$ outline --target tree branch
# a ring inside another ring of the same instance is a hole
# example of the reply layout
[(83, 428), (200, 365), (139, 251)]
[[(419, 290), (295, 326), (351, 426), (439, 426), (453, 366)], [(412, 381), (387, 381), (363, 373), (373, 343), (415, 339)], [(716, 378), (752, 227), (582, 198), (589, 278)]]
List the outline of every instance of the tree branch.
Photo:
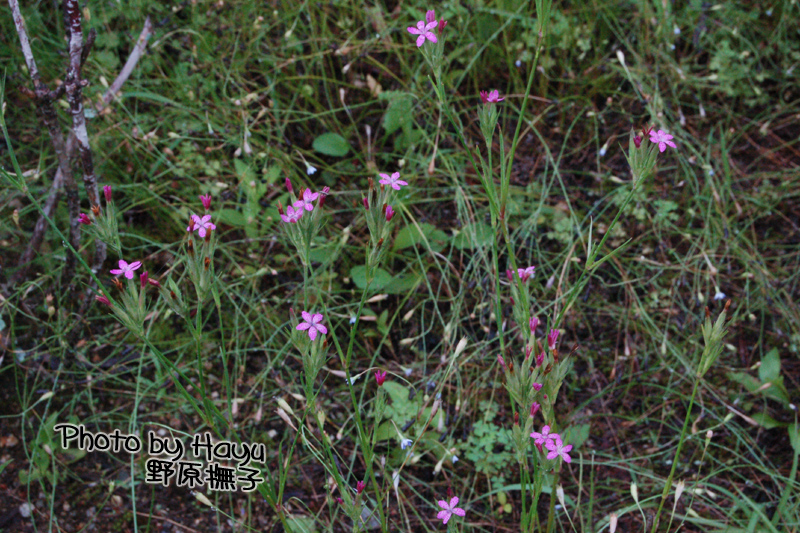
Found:
[(129, 77), (136, 66), (147, 45), (147, 43), (152, 34), (152, 24), (149, 16), (145, 21), (144, 26), (136, 43), (123, 68), (115, 80), (104, 94), (101, 102), (96, 105), (98, 112), (108, 105), (115, 97)]
[[(65, 194), (67, 198), (70, 222), (69, 236), (70, 244), (77, 250), (80, 244), (79, 199), (77, 186), (74, 180), (69, 158), (65, 146), (64, 138), (58, 124), (58, 120), (52, 97), (54, 95), (41, 80), (20, 9), (18, 0), (8, 0), (26, 64), (33, 82), (37, 108), (48, 131), (59, 163), (59, 170), (63, 175)], [(74, 277), (76, 260), (72, 253), (68, 252), (66, 264), (62, 279), (69, 280), (70, 286)], [(20, 268), (13, 279), (23, 279), (29, 266), (29, 262), (25, 263), (20, 262)]]

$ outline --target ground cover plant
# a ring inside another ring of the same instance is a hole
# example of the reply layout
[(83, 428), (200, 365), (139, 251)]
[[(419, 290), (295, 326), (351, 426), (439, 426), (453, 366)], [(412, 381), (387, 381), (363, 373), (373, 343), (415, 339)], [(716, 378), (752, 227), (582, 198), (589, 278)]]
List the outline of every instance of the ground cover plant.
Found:
[(800, 129), (796, 67), (800, 61), (800, 8), (790, 1), (751, 6), (694, 2), (580, 2), (306, 3), (237, 1), (33, 2), (10, 0), (0, 15), (0, 180), (0, 531), (792, 531), (800, 527), (797, 404), (799, 373)]

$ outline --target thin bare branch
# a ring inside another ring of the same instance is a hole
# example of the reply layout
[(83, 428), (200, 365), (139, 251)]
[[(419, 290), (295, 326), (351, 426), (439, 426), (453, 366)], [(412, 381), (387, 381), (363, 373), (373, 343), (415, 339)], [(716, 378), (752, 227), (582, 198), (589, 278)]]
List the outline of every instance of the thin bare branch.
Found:
[[(73, 121), (73, 129), (82, 166), (84, 187), (91, 207), (100, 207), (98, 182), (94, 169), (93, 155), (90, 146), (83, 104), (82, 89), (88, 84), (81, 76), (81, 69), (84, 59), (83, 37), (81, 13), (77, 0), (65, 0), (65, 12), (69, 27), (69, 54), (70, 62), (65, 82), (67, 97)], [(99, 270), (106, 259), (107, 249), (106, 243), (99, 239), (95, 239), (95, 252), (92, 267), (95, 271)]]
[[(80, 242), (79, 201), (78, 189), (73, 177), (69, 156), (66, 149), (63, 134), (60, 129), (56, 112), (53, 103), (53, 97), (55, 93), (50, 91), (46, 85), (42, 83), (31, 47), (24, 20), (21, 13), (18, 0), (8, 0), (11, 10), (25, 60), (34, 86), (37, 108), (48, 131), (59, 163), (59, 170), (63, 177), (65, 194), (67, 198), (70, 222), (69, 239), (74, 249), (78, 250)], [(76, 259), (73, 254), (68, 253), (63, 278), (71, 283), (74, 278)], [(30, 262), (22, 262), (23, 256), (19, 264), (19, 269), (14, 279), (24, 279)]]
[(98, 112), (105, 107), (112, 101), (130, 76), (144, 51), (151, 36), (153, 27), (149, 16), (145, 21), (144, 26), (136, 43), (123, 68), (115, 80), (104, 94), (101, 102), (97, 106)]

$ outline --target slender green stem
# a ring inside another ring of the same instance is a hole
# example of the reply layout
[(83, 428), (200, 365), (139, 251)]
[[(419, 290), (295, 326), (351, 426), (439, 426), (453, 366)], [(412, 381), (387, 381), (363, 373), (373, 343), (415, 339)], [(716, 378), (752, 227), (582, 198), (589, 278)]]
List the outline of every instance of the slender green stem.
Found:
[(654, 518), (651, 533), (655, 533), (659, 523), (659, 519), (670, 490), (680, 454), (685, 438), (688, 427), (692, 409), (700, 381), (698, 378), (694, 385), (689, 405), (684, 422), (670, 472), (665, 484), (662, 494), (660, 503)]

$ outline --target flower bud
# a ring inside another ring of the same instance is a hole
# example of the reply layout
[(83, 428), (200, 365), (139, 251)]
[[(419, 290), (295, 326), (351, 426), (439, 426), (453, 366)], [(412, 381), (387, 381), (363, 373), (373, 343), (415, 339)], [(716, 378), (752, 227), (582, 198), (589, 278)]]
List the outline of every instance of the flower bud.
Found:
[(198, 197), (201, 201), (205, 211), (207, 212), (211, 209), (210, 208), (212, 197), (208, 194), (206, 195), (202, 195)]
[(109, 203), (112, 201), (112, 187), (109, 185), (107, 185), (103, 187), (103, 191), (106, 202)]
[(292, 194), (293, 192), (293, 188), (291, 182), (291, 180), (287, 177), (285, 180), (285, 185), (289, 193)]
[(92, 224), (92, 220), (87, 215), (83, 213), (82, 212), (79, 216), (80, 223), (86, 225), (90, 225)]

